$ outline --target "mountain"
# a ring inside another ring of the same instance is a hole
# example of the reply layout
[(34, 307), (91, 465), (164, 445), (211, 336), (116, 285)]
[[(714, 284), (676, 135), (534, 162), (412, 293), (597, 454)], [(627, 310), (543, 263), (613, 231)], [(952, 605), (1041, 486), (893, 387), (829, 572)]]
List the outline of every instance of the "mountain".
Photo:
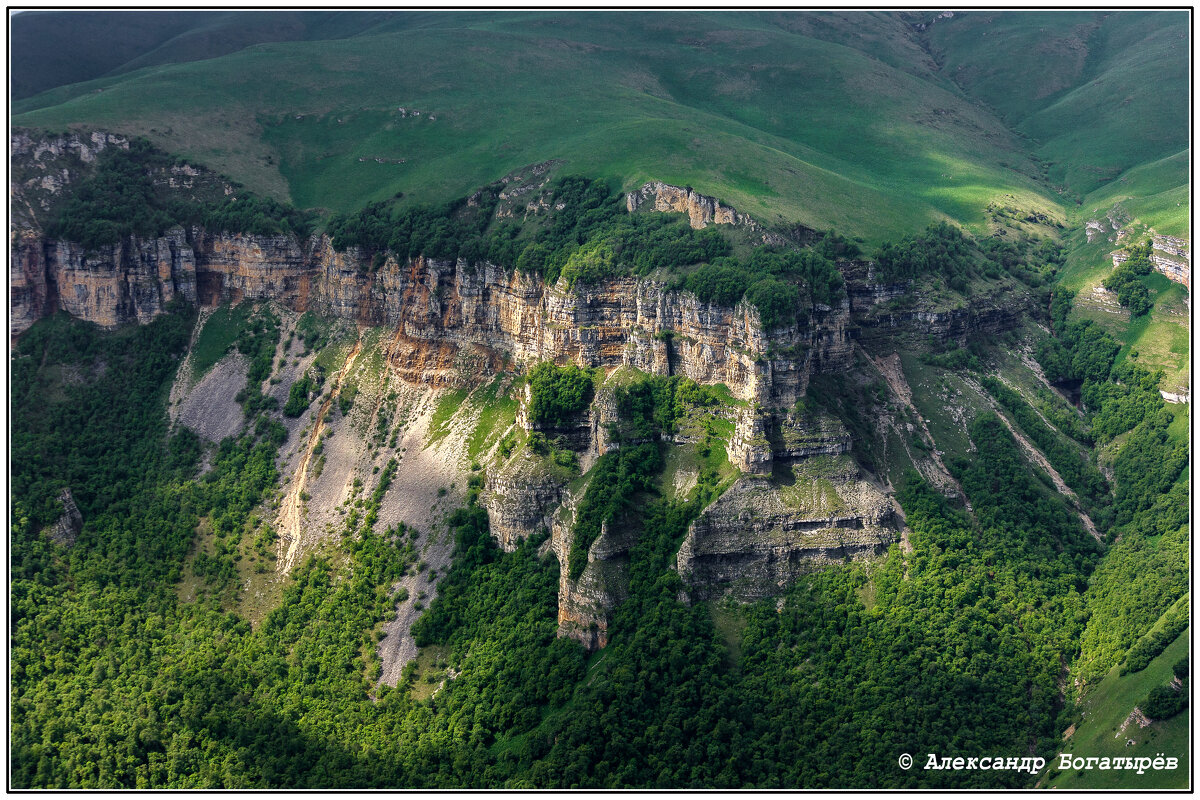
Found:
[[(1187, 18), (1163, 13), (1138, 22), (1149, 32), (1112, 37), (1098, 15), (1074, 15), (1086, 42), (1048, 37), (1050, 50), (1096, 47), (1096, 66), (1063, 74), (1060, 103), (1020, 121), (1001, 116), (1012, 103), (1003, 86), (1031, 87), (1024, 74), (1002, 75), (967, 52), (980, 24), (971, 13), (919, 23), (894, 13), (810, 15), (675, 12), (658, 16), (648, 25), (637, 12), (414, 14), (360, 21), (361, 33), (348, 21), (289, 15), (227, 12), (216, 21), (201, 16), (185, 33), (98, 74), (16, 103), (14, 123), (33, 126), (85, 124), (146, 136), (160, 146), (235, 176), (252, 188), (303, 205), (346, 211), (399, 192), (427, 200), (449, 200), (527, 164), (562, 158), (572, 171), (618, 178), (628, 189), (650, 178), (694, 187), (766, 220), (786, 219), (821, 228), (836, 227), (877, 241), (943, 217), (980, 226), (988, 199), (1010, 193), (1021, 207), (1052, 214), (1070, 210), (1053, 186), (1075, 196), (1096, 187), (1095, 168), (1106, 178), (1187, 147), (1185, 107), (1126, 109), (1140, 127), (1136, 151), (1103, 153), (1103, 164), (1068, 166), (1089, 152), (1088, 132), (1099, 117), (1111, 125), (1109, 80), (1128, 73), (1120, 59), (1139, 59), (1151, 43), (1157, 48), (1146, 70), (1172, 69), (1175, 90), (1186, 84), (1186, 62), (1176, 49)], [(267, 35), (306, 39), (252, 44), (227, 55), (218, 48), (200, 53), (170, 42), (199, 39), (217, 22), (219, 31), (237, 30), (244, 39), (213, 34), (228, 49)], [(1032, 154), (1057, 165), (1044, 184)], [(1011, 15), (1023, 32), (1041, 17), (1032, 13)], [(75, 25), (52, 31), (69, 52)], [(1029, 152), (1024, 136), (1048, 136), (1040, 151)], [(34, 16), (32, 23), (77, 18), (64, 12)], [(1039, 99), (1058, 86), (1033, 86)], [(1095, 141), (1123, 140), (1110, 129)]]
[[(1186, 12), (640, 12), (485, 11), (27, 12), (14, 16), (10, 178), (12, 766), (15, 787), (440, 788), (1181, 788), (1187, 785), (1190, 301)], [(984, 754), (998, 767), (959, 768)]]

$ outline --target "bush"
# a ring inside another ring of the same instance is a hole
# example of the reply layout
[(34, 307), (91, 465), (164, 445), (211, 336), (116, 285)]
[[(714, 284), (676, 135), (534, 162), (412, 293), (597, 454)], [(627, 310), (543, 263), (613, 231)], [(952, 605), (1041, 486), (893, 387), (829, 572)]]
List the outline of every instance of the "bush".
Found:
[(1088, 409), (1094, 413), (1092, 429), (1097, 440), (1104, 443), (1133, 428), (1141, 421), (1152, 417), (1159, 411), (1165, 408), (1165, 403), (1157, 389), (1162, 376), (1161, 371), (1152, 373), (1134, 364), (1127, 362), (1113, 370), (1108, 381), (1088, 381), (1083, 385), (1082, 398)]
[(763, 330), (769, 330), (786, 324), (794, 320), (799, 302), (799, 290), (795, 285), (773, 278), (765, 278), (754, 283), (746, 290), (745, 299), (759, 310)]
[(289, 395), (283, 409), (283, 415), (290, 417), (299, 417), (309, 406), (311, 401), (310, 395), (317, 387), (310, 374), (305, 373), (305, 376), (293, 383), (289, 391)]
[(1152, 689), (1147, 698), (1140, 703), (1139, 707), (1146, 716), (1153, 720), (1164, 720), (1176, 715), (1187, 706), (1187, 696), (1169, 686), (1161, 686)]

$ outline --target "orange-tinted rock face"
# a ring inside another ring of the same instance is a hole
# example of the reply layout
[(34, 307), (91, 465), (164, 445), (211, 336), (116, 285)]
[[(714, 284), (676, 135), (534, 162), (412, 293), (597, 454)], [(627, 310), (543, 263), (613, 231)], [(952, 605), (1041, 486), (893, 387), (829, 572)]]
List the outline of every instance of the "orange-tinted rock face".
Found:
[(192, 304), (196, 302), (196, 262), (193, 252), (181, 229), (155, 239), (131, 239), (87, 253), (81, 246), (65, 241), (46, 241), (33, 232), (22, 232), (14, 237), (10, 273), (10, 334), (16, 336), (39, 318), (60, 309), (108, 328), (131, 322), (147, 323), (179, 295)]
[(464, 349), (493, 369), (507, 362), (548, 359), (610, 369), (625, 364), (656, 374), (682, 374), (704, 383), (724, 382), (738, 398), (786, 406), (802, 395), (812, 372), (845, 364), (851, 353), (847, 308), (804, 315), (799, 323), (764, 337), (755, 309), (745, 304), (732, 308), (701, 303), (693, 294), (668, 290), (662, 283), (629, 277), (568, 289), (485, 262), (475, 264), (419, 258), (399, 263), (390, 258), (374, 272), (356, 252), (336, 253), (323, 236), (302, 242), (293, 237), (214, 234), (195, 228), (174, 230), (156, 239), (133, 238), (90, 254), (73, 243), (41, 241), (33, 231), (13, 237), (11, 277), (11, 333), (16, 336), (38, 318), (59, 308), (108, 328), (151, 319), (177, 296), (204, 306), (245, 299), (271, 299), (288, 307), (394, 329), (411, 347), (397, 348), (393, 366), (414, 382), (439, 385)]
[(844, 365), (851, 352), (846, 308), (814, 313), (792, 326), (763, 336), (755, 309), (744, 304), (731, 308), (701, 303), (692, 294), (668, 290), (661, 282), (627, 277), (567, 290), (486, 262), (472, 264), (419, 258), (399, 263), (390, 258), (374, 272), (356, 252), (336, 253), (323, 236), (303, 243), (293, 237), (214, 234), (195, 228), (174, 230), (156, 239), (131, 239), (90, 254), (74, 243), (41, 241), (32, 231), (14, 237), (11, 273), (11, 332), (16, 336), (39, 317), (58, 308), (106, 327), (150, 320), (177, 296), (205, 305), (248, 299), (272, 299), (288, 307), (395, 329), (412, 347), (397, 349), (395, 366), (416, 382), (437, 384), (465, 347), (495, 368), (508, 361), (553, 360), (607, 368), (628, 364), (654, 374), (682, 374), (704, 383), (725, 382), (738, 398), (785, 406), (801, 395), (812, 372)]
[(311, 264), (302, 243), (293, 236), (255, 236), (240, 234), (211, 234), (198, 227), (189, 231), (188, 237), (194, 250), (199, 278), (199, 302), (204, 305), (212, 305), (244, 298), (274, 299), (290, 307), (302, 309), (306, 299), (303, 291)]

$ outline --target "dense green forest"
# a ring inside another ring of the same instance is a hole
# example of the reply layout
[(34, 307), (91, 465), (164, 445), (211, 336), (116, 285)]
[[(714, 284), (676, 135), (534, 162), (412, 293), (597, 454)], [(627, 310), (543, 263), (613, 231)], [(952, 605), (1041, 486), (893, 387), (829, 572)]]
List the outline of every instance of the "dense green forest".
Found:
[(1049, 377), (1056, 380), (1082, 380), (1081, 393), (1090, 437), (1102, 442), (1127, 436), (1112, 466), (1116, 485), (1110, 509), (1102, 510), (1104, 523), (1113, 525), (1108, 537), (1115, 543), (1090, 580), (1087, 595), (1090, 618), (1082, 637), (1077, 670), (1084, 681), (1101, 677), (1186, 589), (1189, 571), (1188, 548), (1188, 455), (1186, 443), (1173, 443), (1166, 432), (1174, 417), (1157, 390), (1157, 378), (1129, 360), (1113, 366), (1121, 345), (1092, 321), (1069, 322), (1073, 294), (1059, 287), (1051, 303), (1052, 333), (1037, 345), (1038, 358)]
[[(279, 606), (255, 629), (227, 608), (236, 588), (232, 543), (269, 534), (254, 510), (277, 486), (274, 456), (287, 434), (252, 397), (244, 398), (251, 433), (220, 443), (211, 470), (199, 476), (200, 443), (185, 430), (169, 435), (163, 402), (192, 318), (182, 307), (150, 324), (109, 334), (62, 316), (44, 320), (21, 339), (13, 361), (12, 779), (14, 787), (552, 787), (1027, 786), (1031, 776), (1015, 772), (908, 773), (895, 766), (896, 753), (955, 752), (1052, 756), (1073, 711), (1059, 684), (1062, 665), (1079, 660), (1087, 676), (1110, 667), (1186, 588), (1186, 458), (1160, 435), (1165, 409), (1137, 423), (1118, 459), (1112, 524), (1124, 534), (1110, 549), (1088, 537), (1072, 512), (1038, 480), (997, 418), (983, 414), (970, 429), (976, 455), (950, 461), (974, 512), (956, 509), (913, 472), (899, 489), (913, 550), (893, 546), (882, 562), (834, 567), (798, 580), (782, 599), (745, 606), (680, 602), (681, 580), (670, 564), (689, 523), (718, 488), (679, 502), (659, 496), (651, 479), (663, 468), (661, 438), (688, 409), (718, 402), (712, 391), (680, 378), (643, 378), (617, 390), (622, 448), (599, 461), (578, 524), (615, 515), (640, 532), (631, 554), (629, 598), (616, 609), (608, 646), (592, 658), (574, 641), (555, 637), (557, 562), (537, 555), (539, 540), (502, 554), (489, 536), (486, 512), (474, 501), (451, 517), (456, 555), (438, 598), (413, 629), (418, 644), (442, 646), (458, 675), (432, 698), (415, 700), (411, 668), (396, 688), (377, 684), (376, 631), (398, 600), (391, 587), (416, 559), (412, 530), (374, 527), (396, 465), (391, 461), (342, 531), (343, 561), (312, 557), (295, 570)], [(533, 387), (549, 421), (583, 406), (592, 389), (590, 375), (546, 366), (534, 372)], [(69, 485), (87, 521), (73, 548), (52, 544), (39, 530), (57, 516), (56, 496)], [(183, 602), (175, 588), (199, 525), (215, 531), (215, 549), (195, 561), (204, 587), (194, 602)], [(252, 357), (278, 336), (272, 314), (252, 316), (236, 346)], [(1174, 638), (1175, 626), (1128, 653), (1129, 670)], [(1082, 341), (1060, 324), (1058, 343), (1073, 360)], [(1129, 374), (1112, 368), (1096, 385), (1124, 387)], [(1178, 700), (1167, 688), (1152, 697), (1158, 709)], [(88, 372), (89, 380), (64, 379), (63, 364)], [(1104, 402), (1087, 419), (1106, 419)]]

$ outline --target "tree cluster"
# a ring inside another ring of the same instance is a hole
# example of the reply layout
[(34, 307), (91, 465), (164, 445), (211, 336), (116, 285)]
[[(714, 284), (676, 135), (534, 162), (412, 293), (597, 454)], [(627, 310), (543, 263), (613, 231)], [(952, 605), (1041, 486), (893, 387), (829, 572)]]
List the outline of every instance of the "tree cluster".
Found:
[(1141, 279), (1153, 272), (1153, 265), (1149, 258), (1151, 251), (1151, 244), (1147, 242), (1140, 245), (1135, 245), (1128, 248), (1129, 258), (1115, 268), (1103, 281), (1104, 289), (1117, 293), (1119, 305), (1129, 308), (1131, 316), (1135, 318), (1147, 314), (1153, 306), (1147, 286)]
[(595, 375), (593, 370), (572, 365), (560, 368), (547, 360), (536, 365), (529, 373), (530, 399), (528, 410), (530, 423), (559, 427), (568, 425), (577, 414), (589, 407), (593, 398)]
[(175, 190), (162, 177), (178, 164), (175, 160), (143, 139), (133, 138), (127, 149), (114, 147), (104, 150), (98, 157), (95, 167), (60, 206), (46, 231), (50, 236), (79, 243), (89, 250), (115, 244), (131, 236), (155, 237), (176, 226), (201, 224), (213, 231), (262, 235), (287, 234), (307, 236), (311, 229), (311, 216), (289, 205), (241, 190), (232, 196), (218, 200), (204, 199)]

